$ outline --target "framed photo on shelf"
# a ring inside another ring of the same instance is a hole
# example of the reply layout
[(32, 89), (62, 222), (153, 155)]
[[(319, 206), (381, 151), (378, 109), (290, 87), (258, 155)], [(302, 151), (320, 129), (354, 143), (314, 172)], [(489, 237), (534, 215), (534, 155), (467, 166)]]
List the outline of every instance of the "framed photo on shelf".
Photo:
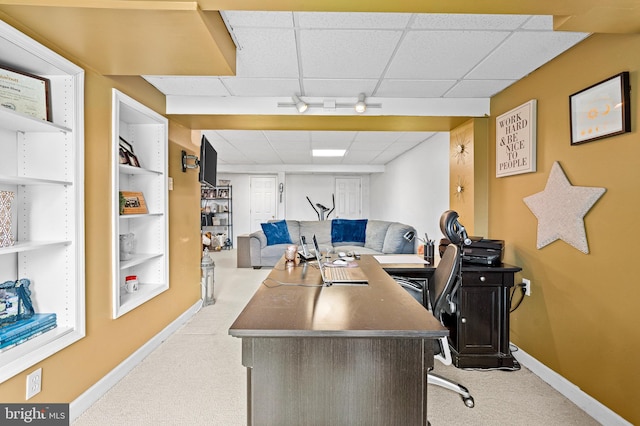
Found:
[(0, 80), (2, 83), (0, 86), (0, 106), (35, 118), (47, 121), (51, 121), (50, 107), (50, 81), (46, 78), (4, 67), (0, 67)]
[(217, 198), (229, 198), (229, 193), (228, 189), (219, 189)]
[[(136, 167), (141, 167), (138, 159), (133, 150), (133, 146), (131, 144), (121, 137), (119, 137), (120, 155), (120, 164), (127, 164)], [(125, 158), (126, 158), (126, 162), (123, 162)]]
[(121, 210), (123, 215), (132, 214), (144, 214), (148, 213), (148, 211), (144, 197), (142, 192), (120, 191), (123, 206)]
[(580, 144), (632, 131), (631, 124), (629, 72), (625, 71), (569, 96), (570, 106), (571, 145)]

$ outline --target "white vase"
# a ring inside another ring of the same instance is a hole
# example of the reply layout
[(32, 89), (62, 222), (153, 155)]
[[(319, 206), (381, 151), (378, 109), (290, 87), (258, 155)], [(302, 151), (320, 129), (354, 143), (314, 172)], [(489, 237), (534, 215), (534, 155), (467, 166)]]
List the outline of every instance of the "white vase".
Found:
[(11, 205), (16, 193), (9, 191), (0, 191), (0, 247), (5, 247), (14, 245), (15, 242), (11, 227)]

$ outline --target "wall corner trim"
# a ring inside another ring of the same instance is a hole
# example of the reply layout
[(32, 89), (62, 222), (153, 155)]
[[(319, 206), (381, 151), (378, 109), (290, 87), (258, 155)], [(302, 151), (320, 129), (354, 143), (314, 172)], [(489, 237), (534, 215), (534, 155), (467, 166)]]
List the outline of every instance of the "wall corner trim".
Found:
[(584, 392), (577, 386), (536, 359), (519, 348), (512, 354), (521, 365), (527, 368), (567, 398), (600, 423), (604, 425), (619, 426), (631, 426), (633, 425), (619, 415), (592, 397)]
[(202, 305), (202, 299), (198, 301), (162, 330), (92, 386), (70, 403), (69, 410), (70, 423), (72, 423), (94, 403), (123, 378), (136, 366), (157, 348), (158, 346), (183, 325), (201, 309)]

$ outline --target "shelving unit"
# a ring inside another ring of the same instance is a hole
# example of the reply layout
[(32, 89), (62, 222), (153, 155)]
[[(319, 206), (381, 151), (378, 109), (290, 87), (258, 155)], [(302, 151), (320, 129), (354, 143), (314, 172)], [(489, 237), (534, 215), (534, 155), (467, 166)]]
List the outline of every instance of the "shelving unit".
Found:
[(0, 350), (0, 383), (72, 344), (85, 336), (84, 181), (84, 70), (1, 21), (0, 20), (0, 65), (48, 79), (50, 83), (50, 121), (40, 120), (0, 106), (0, 190), (14, 192), (15, 196), (11, 208), (11, 228), (15, 241), (14, 245), (0, 248), (0, 282), (29, 278), (32, 302), (37, 313), (56, 313), (57, 327), (17, 346)]
[[(113, 317), (117, 318), (146, 302), (169, 288), (168, 237), (168, 181), (167, 176), (168, 122), (166, 118), (114, 88), (113, 93), (113, 126), (112, 130), (113, 164), (113, 195), (114, 239), (112, 244), (113, 250), (113, 282), (112, 286), (113, 308)], [(128, 214), (120, 214), (120, 199), (119, 195), (122, 190), (142, 193), (148, 211), (144, 213)], [(131, 145), (140, 167), (120, 163), (119, 159), (120, 137)], [(129, 233), (134, 234), (134, 247), (130, 259), (121, 259), (120, 248), (120, 236)], [(135, 275), (139, 282), (138, 290), (129, 294), (124, 288), (126, 276)]]
[(214, 237), (222, 233), (226, 235), (226, 244), (222, 245), (222, 249), (231, 249), (233, 246), (233, 204), (232, 185), (226, 186), (209, 187), (207, 186), (201, 186), (201, 206), (202, 210), (201, 217), (201, 226), (202, 232), (211, 232)]

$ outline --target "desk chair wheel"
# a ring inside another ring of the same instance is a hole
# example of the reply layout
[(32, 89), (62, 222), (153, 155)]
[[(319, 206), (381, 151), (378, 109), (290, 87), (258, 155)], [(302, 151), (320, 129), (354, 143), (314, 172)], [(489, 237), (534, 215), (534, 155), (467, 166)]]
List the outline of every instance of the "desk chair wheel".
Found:
[(468, 408), (473, 408), (475, 404), (473, 397), (465, 397), (461, 396), (464, 403)]

